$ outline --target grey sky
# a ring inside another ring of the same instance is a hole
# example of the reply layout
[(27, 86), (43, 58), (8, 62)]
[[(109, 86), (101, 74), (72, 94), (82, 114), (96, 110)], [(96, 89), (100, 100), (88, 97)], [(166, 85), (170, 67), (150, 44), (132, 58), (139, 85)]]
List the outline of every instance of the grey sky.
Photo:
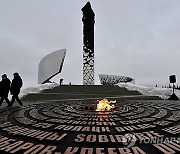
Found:
[[(142, 85), (169, 84), (168, 76), (172, 74), (176, 74), (178, 82), (180, 77), (179, 61), (180, 57), (180, 8), (180, 0), (90, 0), (93, 9), (96, 15), (95, 32), (95, 63), (96, 83), (99, 84), (98, 74), (110, 74), (130, 76), (136, 79), (136, 83)], [(61, 74), (53, 80), (57, 80), (64, 77), (65, 83), (82, 84), (82, 20), (81, 22), (82, 14), (81, 9), (87, 1), (85, 0), (0, 0), (0, 74), (7, 73), (11, 80), (13, 72), (19, 72), (24, 80), (25, 84), (37, 83), (38, 64), (43, 57), (51, 52), (59, 49), (66, 48), (67, 52), (63, 69)]]

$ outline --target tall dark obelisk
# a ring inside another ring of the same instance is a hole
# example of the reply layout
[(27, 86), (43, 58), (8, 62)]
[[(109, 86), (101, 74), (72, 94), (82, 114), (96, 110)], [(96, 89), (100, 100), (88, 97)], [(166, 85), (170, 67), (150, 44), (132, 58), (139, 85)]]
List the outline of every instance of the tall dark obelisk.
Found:
[(95, 15), (91, 7), (91, 6), (90, 2), (87, 2), (85, 6), (81, 9), (83, 13), (83, 19), (82, 17), (83, 27), (83, 51), (83, 85), (94, 85), (94, 31)]

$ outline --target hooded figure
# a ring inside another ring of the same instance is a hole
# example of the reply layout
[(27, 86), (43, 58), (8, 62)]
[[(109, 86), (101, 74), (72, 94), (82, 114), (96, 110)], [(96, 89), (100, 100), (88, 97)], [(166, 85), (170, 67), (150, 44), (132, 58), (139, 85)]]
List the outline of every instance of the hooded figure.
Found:
[(14, 77), (11, 84), (11, 90), (10, 88), (11, 93), (13, 96), (12, 95), (11, 106), (12, 106), (16, 98), (17, 101), (20, 105), (21, 107), (23, 104), (20, 100), (18, 96), (20, 92), (20, 90), (22, 86), (23, 85), (22, 80), (18, 73), (14, 73), (14, 75), (13, 73)]
[(0, 83), (0, 92), (1, 96), (0, 105), (1, 107), (2, 102), (5, 100), (7, 102), (8, 106), (11, 106), (10, 102), (8, 98), (8, 94), (10, 89), (10, 83), (11, 83), (9, 79), (8, 79), (6, 74), (3, 74), (2, 77), (2, 81)]

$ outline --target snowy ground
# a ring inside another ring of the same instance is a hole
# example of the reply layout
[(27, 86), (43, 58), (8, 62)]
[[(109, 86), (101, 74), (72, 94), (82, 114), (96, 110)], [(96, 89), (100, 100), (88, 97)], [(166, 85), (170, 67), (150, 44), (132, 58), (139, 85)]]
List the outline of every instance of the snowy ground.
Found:
[(47, 89), (51, 89), (59, 85), (56, 83), (47, 83), (45, 84), (40, 84), (34, 85), (27, 87), (23, 87), (21, 90), (21, 92), (19, 96), (21, 97), (19, 98), (21, 98), (27, 95), (27, 94), (34, 93), (39, 93)]
[[(136, 90), (140, 92), (141, 94), (149, 96), (158, 96), (162, 98), (163, 99), (167, 99), (172, 93), (172, 89), (166, 88), (150, 87), (142, 86), (130, 83), (119, 83), (118, 86), (120, 87), (124, 87), (128, 89), (129, 90)], [(20, 99), (21, 98), (25, 96), (30, 93), (39, 93), (44, 90), (47, 89), (51, 89), (59, 85), (56, 83), (46, 83), (48, 84), (39, 85), (41, 84), (22, 88), (20, 95)], [(175, 94), (180, 98), (180, 90), (175, 90)]]
[[(119, 83), (118, 86), (120, 87), (124, 87), (128, 89), (129, 90), (136, 90), (142, 94), (144, 95), (151, 96), (158, 96), (162, 98), (162, 99), (166, 99), (169, 98), (169, 97), (172, 93), (172, 89), (168, 88), (164, 88), (152, 87), (140, 86), (135, 84), (129, 83)], [(180, 98), (180, 90), (175, 90), (175, 94)]]

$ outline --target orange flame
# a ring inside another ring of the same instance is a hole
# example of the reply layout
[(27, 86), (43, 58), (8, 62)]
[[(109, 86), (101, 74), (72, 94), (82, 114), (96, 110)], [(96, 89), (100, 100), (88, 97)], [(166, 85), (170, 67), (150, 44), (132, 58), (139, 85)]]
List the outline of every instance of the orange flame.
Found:
[(112, 103), (116, 103), (116, 99), (115, 101), (108, 101), (108, 99), (104, 98), (102, 101), (101, 99), (97, 105), (97, 107), (96, 111), (108, 111), (115, 107), (114, 105), (109, 105)]

